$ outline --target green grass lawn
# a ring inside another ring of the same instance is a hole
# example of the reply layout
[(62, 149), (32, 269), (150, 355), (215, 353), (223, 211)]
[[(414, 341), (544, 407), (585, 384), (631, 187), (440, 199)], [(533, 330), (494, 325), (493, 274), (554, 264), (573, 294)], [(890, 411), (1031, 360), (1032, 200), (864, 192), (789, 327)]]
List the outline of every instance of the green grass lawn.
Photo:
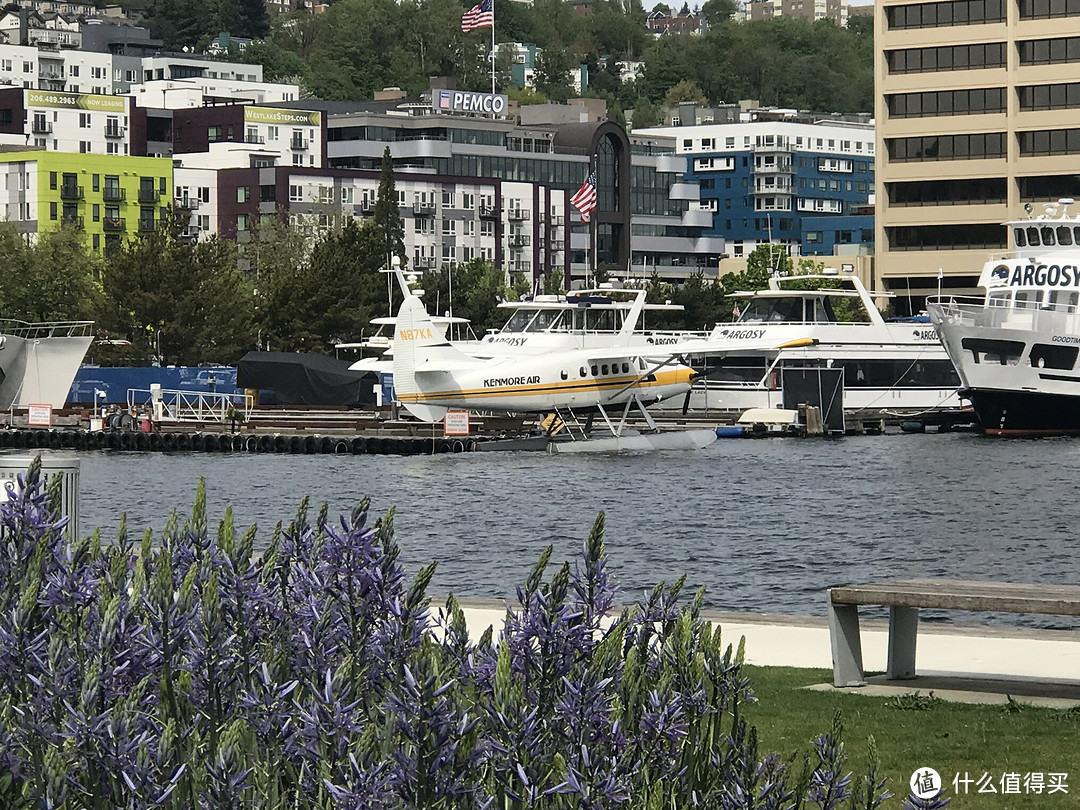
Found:
[[(815, 692), (801, 687), (831, 681), (831, 670), (748, 666), (744, 668), (759, 702), (747, 706), (746, 717), (758, 729), (761, 751), (775, 751), (785, 757), (809, 750), (811, 739), (830, 728), (836, 711), (841, 710), (845, 748), (856, 779), (866, 770), (868, 735), (875, 738), (880, 762), (888, 778), (887, 788), (895, 795), (883, 807), (896, 808), (908, 793), (908, 782), (915, 768), (930, 766), (939, 772), (952, 800), (949, 808), (991, 808), (995, 810), (1080, 808), (1080, 712), (1029, 707), (973, 705), (923, 699), (868, 697), (853, 693)], [(1043, 773), (1048, 784), (1050, 772), (1067, 773), (1068, 793), (1025, 794), (1023, 780), (1027, 773)], [(1020, 795), (1002, 794), (1002, 775), (1018, 772)], [(953, 790), (953, 776), (966, 773), (973, 781), (966, 796)], [(978, 794), (979, 781), (985, 773), (991, 775), (997, 794)]]

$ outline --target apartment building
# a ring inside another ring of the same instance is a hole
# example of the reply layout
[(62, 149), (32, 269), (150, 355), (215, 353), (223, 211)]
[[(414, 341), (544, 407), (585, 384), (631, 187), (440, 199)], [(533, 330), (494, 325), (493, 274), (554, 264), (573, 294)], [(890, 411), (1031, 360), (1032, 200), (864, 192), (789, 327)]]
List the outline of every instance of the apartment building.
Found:
[(1076, 0), (961, 0), (917, 3), (887, 0), (877, 4), (875, 15), (878, 156), (876, 237), (878, 272), (887, 287), (911, 299), (911, 309), (919, 310), (926, 295), (936, 293), (940, 268), (946, 292), (972, 292), (987, 253), (1008, 247), (1002, 222), (1021, 213), (1026, 202), (1041, 210), (1042, 203), (1080, 194), (1080, 2)]
[(43, 150), (86, 154), (145, 155), (145, 111), (140, 110), (131, 96), (120, 96), (0, 87), (0, 144), (29, 147)]
[[(793, 256), (800, 254), (807, 229), (803, 219), (848, 214), (866, 205), (874, 189), (875, 138), (871, 124), (804, 123), (774, 119), (742, 123), (726, 123), (635, 130), (635, 134), (654, 134), (674, 139), (675, 153), (689, 160), (686, 180), (700, 188), (698, 200), (690, 206), (707, 222), (703, 234), (724, 240), (727, 254), (736, 257), (748, 255), (758, 244), (783, 244)], [(863, 227), (829, 229), (838, 234), (833, 240), (863, 241)], [(809, 246), (825, 238), (821, 228), (813, 227), (809, 233)]]
[(98, 252), (129, 235), (155, 230), (172, 198), (172, 163), (170, 159), (43, 151), (0, 152), (0, 213), (31, 235), (56, 229), (65, 223), (88, 235), (88, 247)]
[(843, 0), (750, 0), (746, 5), (747, 18), (751, 20), (771, 19), (777, 17), (796, 17), (813, 20), (830, 19), (839, 26), (846, 26), (849, 15), (848, 3)]
[(47, 90), (107, 95), (126, 94), (144, 82), (168, 80), (183, 80), (235, 82), (258, 84), (263, 82), (263, 66), (227, 62), (193, 55), (175, 54), (144, 56), (30, 45), (0, 45), (0, 84)]

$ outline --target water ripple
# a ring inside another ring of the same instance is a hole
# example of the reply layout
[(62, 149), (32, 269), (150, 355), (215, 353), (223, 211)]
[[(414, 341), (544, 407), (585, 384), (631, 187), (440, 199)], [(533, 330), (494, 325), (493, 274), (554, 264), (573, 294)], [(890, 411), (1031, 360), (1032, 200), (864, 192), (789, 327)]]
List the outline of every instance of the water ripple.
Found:
[[(218, 518), (233, 503), (238, 525), (260, 524), (258, 542), (265, 544), (276, 521), (288, 522), (303, 494), (329, 503), (332, 513), (345, 512), (367, 493), (377, 515), (394, 505), (402, 560), (413, 571), (434, 558), (440, 560), (432, 591), (509, 598), (547, 544), (554, 546), (553, 561), (575, 558), (599, 510), (607, 512), (607, 544), (613, 568), (628, 602), (657, 583), (687, 575), (687, 588), (707, 587), (706, 603), (713, 608), (823, 615), (826, 585), (891, 577), (937, 576), (1065, 583), (1078, 581), (1071, 529), (1080, 515), (1072, 484), (1080, 464), (1080, 441), (992, 441), (969, 434), (851, 437), (836, 441), (721, 441), (702, 452), (569, 457), (538, 454), (472, 454), (425, 457), (228, 455), (83, 453), (81, 527), (101, 526), (107, 538), (125, 510), (134, 534), (149, 525), (160, 532), (171, 510), (189, 511), (197, 477), (206, 477), (211, 517)], [(1067, 619), (995, 615), (987, 621), (1071, 627)]]

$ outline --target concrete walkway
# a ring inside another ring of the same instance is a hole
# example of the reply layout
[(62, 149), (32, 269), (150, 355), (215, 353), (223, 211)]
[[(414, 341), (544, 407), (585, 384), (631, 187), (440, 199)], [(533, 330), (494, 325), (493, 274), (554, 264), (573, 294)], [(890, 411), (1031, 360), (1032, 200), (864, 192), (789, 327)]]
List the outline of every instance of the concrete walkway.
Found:
[[(917, 640), (917, 679), (887, 682), (880, 678), (868, 678), (867, 687), (838, 690), (850, 694), (886, 695), (933, 691), (940, 698), (970, 702), (1004, 703), (1010, 696), (1028, 703), (1058, 707), (1080, 705), (1080, 632), (922, 623)], [(741, 637), (745, 637), (746, 662), (753, 665), (832, 669), (829, 633), (826, 618), (719, 612), (703, 612), (703, 617), (721, 625), (724, 641), (737, 646)], [(865, 669), (868, 673), (885, 671), (887, 650), (887, 622), (863, 619), (860, 626)], [(502, 602), (494, 600), (461, 599), (471, 634), (476, 638), (490, 625), (500, 630), (505, 612)], [(830, 683), (814, 687), (832, 690)]]

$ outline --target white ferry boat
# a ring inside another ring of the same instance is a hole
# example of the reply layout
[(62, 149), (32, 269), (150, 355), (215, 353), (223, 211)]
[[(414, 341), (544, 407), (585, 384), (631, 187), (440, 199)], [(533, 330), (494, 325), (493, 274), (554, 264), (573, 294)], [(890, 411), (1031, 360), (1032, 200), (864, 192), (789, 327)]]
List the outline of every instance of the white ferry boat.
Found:
[(961, 396), (970, 400), (984, 432), (991, 435), (1080, 435), (1080, 369), (1077, 364), (1080, 347), (1080, 218), (1067, 213), (1072, 199), (1061, 199), (1057, 205), (1048, 204), (1044, 214), (1032, 217), (1028, 204), (1028, 218), (1005, 223), (1015, 248), (1012, 254), (993, 256), (985, 263), (978, 283), (986, 292), (982, 298), (943, 296), (928, 300), (928, 310), (962, 382)]
[(887, 293), (870, 293), (857, 277), (826, 269), (822, 274), (772, 278), (766, 290), (733, 293), (739, 314), (735, 322), (716, 325), (708, 340), (728, 347), (722, 355), (701, 358), (693, 364), (705, 376), (696, 382), (687, 403), (670, 401), (666, 407), (740, 412), (753, 408), (784, 408), (783, 377), (785, 369), (818, 367), (843, 368), (845, 411), (873, 410), (909, 414), (960, 407), (958, 379), (928, 317), (885, 320), (874, 300), (892, 296)]
[(63, 408), (75, 377), (92, 340), (92, 321), (29, 323), (15, 320), (0, 320), (0, 409), (24, 408), (31, 404), (46, 404), (56, 409)]

